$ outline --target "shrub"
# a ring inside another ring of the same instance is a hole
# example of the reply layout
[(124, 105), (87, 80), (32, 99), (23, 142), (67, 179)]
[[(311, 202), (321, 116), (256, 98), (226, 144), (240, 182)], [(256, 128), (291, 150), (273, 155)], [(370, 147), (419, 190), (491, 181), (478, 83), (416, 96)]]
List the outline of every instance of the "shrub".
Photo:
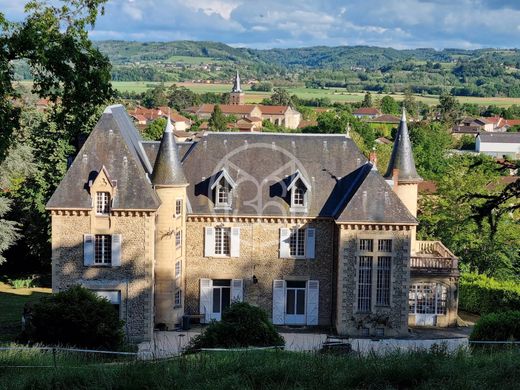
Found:
[(35, 282), (35, 278), (33, 277), (23, 278), (17, 279), (8, 279), (8, 283), (14, 287), (15, 289), (30, 288), (35, 287), (36, 283)]
[(480, 314), (516, 310), (520, 310), (520, 284), (510, 281), (499, 281), (481, 274), (469, 273), (463, 273), (459, 283), (459, 307), (464, 310), (474, 313)]
[(506, 311), (508, 312), (494, 313), (484, 315), (476, 324), (470, 336), (470, 340), (520, 340), (520, 311)]
[(230, 348), (256, 346), (256, 347), (277, 346), (281, 346), (285, 344), (284, 339), (278, 333), (276, 329), (268, 319), (267, 314), (262, 309), (243, 302), (238, 302), (232, 304), (224, 311), (220, 322), (213, 321), (209, 325), (201, 334), (193, 338), (188, 346), (187, 351), (193, 351), (202, 348)]
[(63, 345), (88, 348), (116, 349), (122, 345), (124, 337), (123, 326), (124, 322), (120, 320), (118, 314), (112, 305), (105, 299), (99, 297), (91, 291), (79, 286), (74, 286), (68, 290), (43, 298), (33, 306), (29, 313), (26, 326), (18, 340), (24, 343), (40, 343), (46, 345)]

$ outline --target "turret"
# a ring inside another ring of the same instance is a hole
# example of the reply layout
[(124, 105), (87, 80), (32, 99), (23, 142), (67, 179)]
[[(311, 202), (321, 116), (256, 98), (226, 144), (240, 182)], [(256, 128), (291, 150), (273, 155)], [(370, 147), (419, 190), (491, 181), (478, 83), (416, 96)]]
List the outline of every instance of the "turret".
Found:
[(392, 187), (395, 193), (399, 196), (401, 200), (407, 207), (413, 216), (417, 216), (417, 211), (418, 183), (423, 180), (419, 175), (416, 170), (406, 119), (406, 113), (403, 106), (402, 116), (396, 136), (390, 160), (386, 174), (384, 176), (387, 181)]
[(170, 329), (180, 322), (184, 308), (184, 277), (186, 245), (186, 208), (188, 183), (182, 167), (177, 146), (173, 132), (174, 128), (168, 116), (167, 124), (160, 144), (151, 179), (152, 183), (161, 203), (156, 215), (155, 254), (155, 324), (163, 324)]

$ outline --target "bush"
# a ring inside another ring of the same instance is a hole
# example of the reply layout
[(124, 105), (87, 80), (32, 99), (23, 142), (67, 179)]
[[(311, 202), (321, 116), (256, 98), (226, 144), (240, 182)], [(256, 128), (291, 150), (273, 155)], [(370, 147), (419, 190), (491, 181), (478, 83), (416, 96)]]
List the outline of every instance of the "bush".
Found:
[(124, 339), (123, 324), (113, 306), (105, 299), (99, 297), (91, 291), (79, 286), (74, 286), (68, 290), (43, 298), (33, 306), (29, 313), (26, 326), (19, 338), (20, 343), (38, 343), (46, 345), (63, 345), (86, 348), (116, 349), (122, 345)]
[(244, 302), (238, 302), (232, 304), (224, 311), (220, 322), (213, 321), (209, 325), (201, 334), (193, 338), (187, 348), (188, 351), (194, 351), (203, 348), (228, 348), (247, 347), (254, 346), (258, 347), (277, 346), (283, 346), (285, 342), (268, 318), (267, 314), (261, 309)]
[(470, 336), (470, 340), (520, 340), (520, 311), (509, 311), (505, 312), (488, 314), (482, 317), (476, 324)]
[(463, 273), (459, 283), (459, 308), (473, 313), (482, 314), (516, 310), (520, 310), (520, 284), (510, 281), (499, 281), (481, 274), (469, 273)]
[(12, 288), (18, 289), (27, 288), (31, 288), (36, 286), (35, 279), (34, 277), (27, 277), (29, 278), (9, 279), (8, 278), (8, 283), (14, 287)]

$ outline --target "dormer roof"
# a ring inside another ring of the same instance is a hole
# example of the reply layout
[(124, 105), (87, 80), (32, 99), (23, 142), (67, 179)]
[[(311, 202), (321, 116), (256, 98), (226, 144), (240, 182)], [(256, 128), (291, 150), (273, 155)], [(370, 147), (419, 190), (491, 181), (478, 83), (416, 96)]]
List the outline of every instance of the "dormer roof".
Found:
[(394, 175), (395, 170), (397, 170), (398, 182), (405, 183), (413, 183), (422, 181), (422, 179), (417, 172), (413, 155), (412, 148), (407, 125), (405, 108), (403, 106), (403, 111), (398, 131), (397, 131), (391, 156), (387, 171), (384, 177), (387, 179), (392, 179)]

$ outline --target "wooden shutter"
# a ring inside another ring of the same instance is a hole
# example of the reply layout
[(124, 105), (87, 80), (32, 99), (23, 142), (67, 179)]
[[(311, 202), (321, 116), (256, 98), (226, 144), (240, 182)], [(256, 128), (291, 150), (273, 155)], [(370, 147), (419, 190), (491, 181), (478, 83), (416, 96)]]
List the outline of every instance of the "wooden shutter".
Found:
[(307, 283), (307, 325), (318, 325), (319, 311), (319, 281), (315, 280), (309, 280)]
[(94, 242), (95, 236), (91, 234), (84, 234), (84, 264), (85, 266), (89, 266), (94, 264)]
[(240, 228), (238, 227), (232, 227), (231, 230), (231, 242), (230, 253), (231, 257), (239, 257), (240, 255)]
[(273, 280), (273, 309), (272, 320), (273, 324), (281, 325), (285, 323), (285, 284), (284, 280)]
[(231, 289), (231, 301), (234, 302), (242, 302), (243, 300), (243, 279), (234, 279), (232, 280)]
[(214, 256), (215, 252), (215, 229), (212, 227), (205, 227), (205, 246), (204, 255), (205, 257), (209, 257)]
[(305, 252), (306, 258), (310, 259), (314, 259), (315, 257), (315, 229), (313, 228), (307, 228), (306, 230), (305, 228), (306, 240), (306, 245)]
[(280, 231), (280, 236), (279, 257), (282, 258), (289, 258), (290, 256), (290, 240), (291, 230), (287, 228), (281, 228)]
[(212, 279), (204, 279), (200, 278), (200, 314), (204, 314), (204, 318), (200, 321), (204, 323), (209, 323), (211, 314), (212, 304)]
[(117, 267), (121, 265), (121, 255), (122, 235), (120, 234), (114, 234), (113, 236), (112, 234), (111, 253), (112, 257), (111, 260), (111, 264), (113, 267)]

